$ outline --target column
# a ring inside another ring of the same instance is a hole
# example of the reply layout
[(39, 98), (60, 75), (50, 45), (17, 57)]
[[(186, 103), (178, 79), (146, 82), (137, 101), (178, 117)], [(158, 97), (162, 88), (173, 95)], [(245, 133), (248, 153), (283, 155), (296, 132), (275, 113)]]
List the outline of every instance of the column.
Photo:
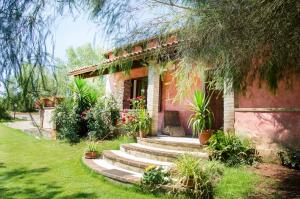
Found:
[(159, 89), (160, 83), (159, 85), (160, 79), (159, 68), (157, 67), (160, 67), (155, 64), (150, 64), (148, 68), (148, 80), (147, 99), (147, 109), (149, 114), (152, 119), (152, 126), (151, 135), (157, 135), (158, 127), (158, 121), (159, 101)]
[(228, 81), (225, 81), (224, 84), (224, 91), (223, 89), (224, 97), (224, 131), (234, 130), (235, 114), (234, 107), (235, 103), (234, 96), (234, 92), (232, 86), (232, 82)]

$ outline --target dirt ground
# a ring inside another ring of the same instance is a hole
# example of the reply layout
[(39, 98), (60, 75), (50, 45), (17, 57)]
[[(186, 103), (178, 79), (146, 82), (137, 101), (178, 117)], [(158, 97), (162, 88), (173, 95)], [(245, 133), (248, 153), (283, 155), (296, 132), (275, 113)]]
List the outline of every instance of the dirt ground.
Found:
[(250, 198), (268, 198), (281, 199), (279, 198), (286, 199), (300, 199), (300, 170), (289, 169), (280, 165), (272, 164), (262, 163), (253, 168), (252, 167), (253, 171), (262, 176), (264, 180), (258, 187), (258, 193), (254, 196)]

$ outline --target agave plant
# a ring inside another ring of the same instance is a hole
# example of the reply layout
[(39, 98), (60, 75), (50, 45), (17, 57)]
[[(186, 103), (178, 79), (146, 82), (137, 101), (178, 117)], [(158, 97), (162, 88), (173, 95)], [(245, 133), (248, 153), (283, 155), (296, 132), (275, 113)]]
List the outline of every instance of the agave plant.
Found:
[(193, 113), (190, 117), (189, 119), (188, 126), (192, 128), (193, 135), (196, 136), (204, 130), (209, 129), (211, 129), (213, 120), (213, 113), (209, 108), (210, 97), (206, 97), (206, 95), (202, 92), (198, 90), (196, 90), (194, 94), (194, 102), (190, 104), (191, 110)]

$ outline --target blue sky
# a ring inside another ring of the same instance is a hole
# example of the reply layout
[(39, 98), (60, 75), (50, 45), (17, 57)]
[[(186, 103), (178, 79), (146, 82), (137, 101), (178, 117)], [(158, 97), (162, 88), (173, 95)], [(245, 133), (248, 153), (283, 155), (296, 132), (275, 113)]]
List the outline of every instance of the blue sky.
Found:
[(91, 43), (94, 46), (104, 48), (108, 48), (108, 43), (103, 41), (103, 34), (101, 28), (88, 19), (88, 16), (83, 14), (78, 14), (74, 16), (68, 13), (58, 18), (55, 23), (52, 30), (53, 35), (55, 44), (55, 48), (54, 53), (55, 57), (62, 59), (66, 58), (66, 49), (71, 46), (76, 47), (80, 46), (87, 43)]

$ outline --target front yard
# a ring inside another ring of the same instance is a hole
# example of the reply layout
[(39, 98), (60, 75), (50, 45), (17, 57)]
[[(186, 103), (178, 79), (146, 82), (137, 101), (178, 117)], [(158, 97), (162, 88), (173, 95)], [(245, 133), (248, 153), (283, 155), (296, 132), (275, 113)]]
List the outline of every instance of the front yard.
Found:
[[(17, 198), (27, 199), (65, 198), (73, 199), (78, 198), (131, 198), (155, 198), (154, 196), (148, 195), (135, 191), (134, 188), (129, 188), (112, 183), (86, 169), (81, 162), (81, 158), (85, 145), (84, 143), (71, 146), (70, 145), (53, 141), (38, 140), (19, 131), (11, 129), (0, 124), (0, 198), (6, 199)], [(121, 142), (130, 141), (125, 139), (121, 139), (113, 141), (105, 142), (98, 147), (102, 149), (117, 148)]]
[[(56, 141), (39, 140), (35, 138), (25, 134), (20, 131), (12, 129), (0, 124), (0, 198), (6, 199), (17, 198), (27, 199), (42, 198), (120, 198), (162, 198), (165, 196), (156, 196), (143, 193), (132, 187), (128, 187), (111, 182), (92, 172), (81, 163), (81, 157), (86, 144), (83, 142), (75, 145), (71, 145)], [(273, 194), (263, 194), (262, 190), (271, 185), (269, 179), (268, 183), (261, 177), (253, 172), (254, 168), (241, 167), (239, 168), (226, 168), (223, 178), (216, 187), (216, 198), (255, 198), (259, 196), (264, 199), (267, 196), (274, 197), (276, 190), (272, 189)], [(103, 142), (99, 146), (100, 150), (109, 149), (117, 149), (120, 143), (133, 141), (127, 138), (120, 138), (116, 140)]]

